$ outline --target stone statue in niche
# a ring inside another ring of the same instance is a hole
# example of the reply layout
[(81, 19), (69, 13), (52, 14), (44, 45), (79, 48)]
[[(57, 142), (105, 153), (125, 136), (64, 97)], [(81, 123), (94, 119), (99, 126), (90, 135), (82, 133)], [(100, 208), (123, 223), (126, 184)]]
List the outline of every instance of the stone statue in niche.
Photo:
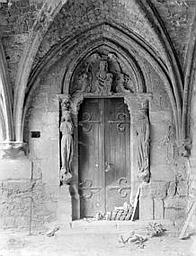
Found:
[(60, 131), (62, 135), (61, 140), (61, 164), (62, 164), (60, 172), (60, 185), (63, 185), (64, 183), (68, 184), (72, 177), (71, 170), (71, 164), (73, 157), (73, 134), (74, 128), (73, 123), (71, 118), (70, 107), (70, 102), (67, 100), (63, 100), (61, 106), (62, 110), (62, 114), (60, 127)]
[(148, 117), (146, 113), (145, 113), (140, 121), (140, 124), (138, 129), (137, 130), (137, 153), (138, 173), (138, 177), (144, 182), (148, 183), (150, 180), (149, 158), (150, 150), (149, 152), (150, 144), (150, 126)]

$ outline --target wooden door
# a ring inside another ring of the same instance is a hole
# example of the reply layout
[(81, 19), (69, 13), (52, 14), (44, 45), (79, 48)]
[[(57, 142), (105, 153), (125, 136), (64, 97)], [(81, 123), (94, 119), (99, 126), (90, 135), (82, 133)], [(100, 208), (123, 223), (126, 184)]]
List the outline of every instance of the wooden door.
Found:
[(81, 218), (86, 217), (93, 217), (99, 212), (105, 213), (105, 212), (113, 210), (115, 206), (122, 206), (124, 202), (129, 202), (130, 188), (130, 120), (127, 107), (121, 98), (107, 98), (105, 99), (85, 99), (79, 111), (79, 183), (80, 205), (80, 212)]

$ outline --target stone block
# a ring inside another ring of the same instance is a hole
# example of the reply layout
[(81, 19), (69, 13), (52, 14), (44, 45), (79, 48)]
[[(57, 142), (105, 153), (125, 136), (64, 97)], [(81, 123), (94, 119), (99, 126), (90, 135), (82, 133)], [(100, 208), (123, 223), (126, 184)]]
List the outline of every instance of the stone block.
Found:
[(180, 220), (185, 219), (186, 215), (186, 213), (184, 209), (179, 209), (169, 208), (165, 208), (165, 219), (169, 219), (175, 221), (176, 223), (182, 221)]
[(174, 197), (169, 197), (164, 200), (164, 204), (165, 208), (183, 209), (186, 209), (187, 205), (187, 199), (186, 197), (182, 197), (176, 196)]
[(139, 202), (139, 219), (142, 220), (153, 220), (154, 214), (154, 212), (153, 199), (149, 198), (146, 198), (140, 197)]
[(31, 177), (31, 162), (29, 159), (25, 158), (20, 158), (22, 159), (8, 159), (0, 160), (0, 180), (15, 180), (30, 179)]
[(45, 111), (46, 113), (47, 109), (46, 108), (48, 100), (48, 95), (45, 91), (44, 93), (40, 92), (42, 93), (37, 94), (35, 98), (34, 97), (34, 102), (31, 104), (33, 105), (35, 109), (41, 109)]
[(164, 218), (164, 204), (162, 199), (154, 199), (154, 218), (155, 220), (159, 220)]
[(53, 125), (57, 127), (58, 130), (59, 128), (59, 112), (46, 112), (44, 122), (45, 120), (45, 125)]
[(53, 185), (59, 184), (59, 165), (58, 156), (58, 152), (55, 141), (50, 141), (50, 143), (48, 143), (48, 147), (47, 152), (43, 153), (45, 154), (45, 156), (41, 162), (42, 175), (42, 179), (45, 183)]
[(58, 116), (59, 102), (56, 96), (57, 95), (51, 94), (49, 96), (48, 94), (48, 99), (47, 110), (48, 112), (52, 112), (57, 113), (57, 118)]
[(175, 175), (174, 171), (169, 167), (171, 166), (165, 165), (160, 165), (156, 164), (158, 165), (152, 165), (150, 170), (151, 172), (151, 181), (159, 181), (166, 182), (175, 181)]
[(41, 179), (42, 175), (41, 166), (41, 160), (37, 159), (36, 158), (33, 162), (33, 179)]
[(69, 189), (69, 186), (65, 185), (61, 187), (59, 187), (59, 197), (57, 205), (57, 221), (58, 223), (62, 223), (64, 225), (71, 222), (72, 220), (72, 206), (71, 197)]
[(156, 141), (156, 145), (155, 143), (150, 144), (152, 145), (151, 152), (151, 164), (154, 165), (165, 165), (166, 161), (166, 148), (167, 147), (159, 145)]
[(165, 121), (172, 120), (172, 116), (171, 112), (167, 111), (157, 111), (159, 112), (150, 111), (149, 116), (150, 116), (150, 120), (152, 125), (155, 124), (157, 127), (157, 124), (160, 128), (163, 127), (161, 123), (160, 125), (160, 121), (164, 122)]
[(151, 189), (151, 185), (148, 183), (143, 183), (141, 187), (140, 194), (140, 196), (143, 198), (151, 196), (150, 195)]
[(152, 198), (157, 198), (162, 199), (166, 197), (167, 183), (163, 182), (152, 182), (150, 185), (150, 193)]
[(174, 221), (176, 218), (176, 214), (177, 210), (173, 208), (165, 208), (165, 211), (164, 218), (167, 219)]
[(168, 185), (167, 194), (169, 197), (173, 197), (175, 195), (176, 191), (176, 185), (177, 187), (176, 182), (169, 182)]
[(179, 181), (177, 185), (177, 193), (181, 196), (187, 196), (188, 194), (188, 188), (189, 190), (188, 186), (188, 182), (186, 181)]

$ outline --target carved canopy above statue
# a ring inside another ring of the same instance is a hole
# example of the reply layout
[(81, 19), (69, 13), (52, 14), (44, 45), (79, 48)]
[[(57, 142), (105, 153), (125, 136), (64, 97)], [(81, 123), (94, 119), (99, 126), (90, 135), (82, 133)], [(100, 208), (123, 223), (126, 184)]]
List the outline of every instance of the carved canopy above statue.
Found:
[(122, 93), (132, 93), (136, 91), (135, 86), (136, 82), (134, 80), (134, 75), (129, 73), (128, 69), (124, 63), (122, 63), (116, 54), (111, 52), (102, 51), (98, 51), (93, 53), (84, 60), (80, 64), (76, 69), (74, 78), (73, 77), (70, 89), (70, 95), (73, 96), (83, 93), (90, 95), (108, 96), (110, 95)]

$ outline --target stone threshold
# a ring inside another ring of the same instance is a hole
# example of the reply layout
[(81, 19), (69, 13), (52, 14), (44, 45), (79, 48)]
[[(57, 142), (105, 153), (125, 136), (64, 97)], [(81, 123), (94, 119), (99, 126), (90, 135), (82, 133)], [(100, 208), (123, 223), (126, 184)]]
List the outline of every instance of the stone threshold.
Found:
[(110, 231), (117, 232), (130, 231), (141, 232), (145, 232), (146, 230), (146, 225), (147, 227), (149, 223), (155, 223), (162, 224), (169, 232), (174, 230), (175, 229), (174, 224), (171, 220), (148, 220), (142, 221), (144, 220), (128, 221), (117, 221), (97, 220), (99, 221), (93, 220), (75, 220), (70, 223), (70, 226), (71, 230), (76, 231), (98, 232), (106, 232)]

